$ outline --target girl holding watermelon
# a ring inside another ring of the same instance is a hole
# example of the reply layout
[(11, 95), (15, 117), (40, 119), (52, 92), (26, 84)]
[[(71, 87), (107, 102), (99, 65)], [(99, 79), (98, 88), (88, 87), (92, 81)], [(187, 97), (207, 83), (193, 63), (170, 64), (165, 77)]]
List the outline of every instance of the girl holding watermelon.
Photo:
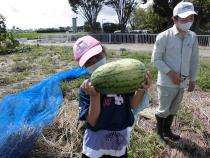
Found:
[[(126, 94), (101, 94), (95, 90), (91, 83), (89, 79), (85, 80), (81, 86), (80, 90), (79, 99), (79, 109), (80, 107), (79, 119), (87, 122), (83, 140), (83, 146), (82, 157), (85, 158), (100, 158), (98, 157), (107, 158), (116, 157), (127, 158), (127, 147), (129, 143), (130, 130), (134, 123), (134, 115), (132, 109), (136, 108), (140, 103), (143, 100), (145, 92), (149, 86), (151, 82), (151, 77), (150, 73), (147, 73), (146, 78), (147, 84), (143, 84), (141, 88), (137, 89), (134, 93)], [(78, 39), (74, 44), (73, 51), (75, 59), (81, 67), (86, 67), (91, 73), (100, 66), (106, 63), (106, 55), (104, 49), (101, 45), (101, 43), (94, 38), (90, 36), (85, 36)]]

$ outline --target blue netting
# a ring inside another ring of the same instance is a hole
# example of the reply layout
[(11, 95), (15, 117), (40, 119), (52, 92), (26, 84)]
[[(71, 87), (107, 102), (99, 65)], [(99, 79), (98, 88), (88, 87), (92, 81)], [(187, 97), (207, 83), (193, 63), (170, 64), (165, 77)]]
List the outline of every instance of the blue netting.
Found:
[(60, 86), (60, 81), (65, 80), (69, 80), (77, 78), (83, 75), (88, 74), (87, 70), (83, 68), (75, 68), (68, 71), (61, 72), (54, 75), (45, 80), (44, 80), (29, 88), (28, 89), (16, 94), (4, 97), (0, 102), (0, 157), (9, 158), (15, 158), (22, 157), (28, 153), (32, 148), (38, 137), (41, 133), (44, 127), (49, 126), (56, 116), (63, 99), (62, 92)]

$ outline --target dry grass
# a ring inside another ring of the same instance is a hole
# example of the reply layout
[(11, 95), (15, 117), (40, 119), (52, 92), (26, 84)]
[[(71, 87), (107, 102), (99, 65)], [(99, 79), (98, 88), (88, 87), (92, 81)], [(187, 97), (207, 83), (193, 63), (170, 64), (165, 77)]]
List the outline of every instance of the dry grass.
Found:
[[(154, 133), (155, 121), (153, 117), (155, 109), (157, 106), (157, 99), (156, 86), (154, 83), (150, 89), (152, 100), (152, 106), (151, 111), (147, 113), (144, 111), (142, 115), (139, 116), (138, 123), (132, 133), (132, 141), (129, 150), (129, 157), (136, 158), (149, 158), (153, 157), (160, 158), (170, 157), (193, 158), (204, 158), (208, 157), (210, 146), (210, 101), (209, 99), (210, 93), (201, 91), (198, 89), (192, 93), (186, 93), (183, 102), (185, 109), (182, 109), (180, 117), (178, 117), (173, 125), (173, 130), (179, 133), (181, 132), (182, 140), (175, 143), (170, 143), (163, 147), (159, 142), (156, 134)], [(0, 98), (9, 94), (17, 92), (30, 86), (42, 80), (56, 72), (68, 69), (76, 65), (68, 48), (48, 47), (34, 47), (30, 53), (12, 54), (4, 56), (0, 56)], [(81, 157), (82, 143), (82, 138), (84, 130), (82, 122), (78, 122), (78, 95), (78, 87), (83, 79), (80, 80), (63, 83), (62, 84), (64, 95), (64, 101), (61, 107), (58, 115), (51, 126), (45, 129), (34, 146), (32, 152), (28, 154), (28, 158), (46, 157), (55, 158), (62, 158), (66, 157), (73, 158)], [(113, 52), (108, 53), (109, 61), (118, 59), (120, 57), (128, 57), (142, 59), (149, 65), (150, 60), (148, 56), (141, 56), (141, 54), (130, 53), (120, 54)], [(27, 72), (31, 72), (25, 76), (23, 75), (18, 79), (12, 77), (18, 74)], [(152, 71), (155, 75), (156, 70), (150, 67)], [(15, 63), (22, 63), (20, 65)]]
[(45, 157), (80, 157), (81, 150), (82, 146), (82, 137), (83, 133), (82, 124), (81, 122), (78, 122), (78, 110), (77, 101), (71, 101), (67, 99), (65, 99), (63, 104), (60, 109), (59, 113), (57, 117), (49, 128), (45, 129), (42, 135), (36, 144), (34, 150), (30, 154), (30, 158), (32, 157), (36, 157), (42, 155)]

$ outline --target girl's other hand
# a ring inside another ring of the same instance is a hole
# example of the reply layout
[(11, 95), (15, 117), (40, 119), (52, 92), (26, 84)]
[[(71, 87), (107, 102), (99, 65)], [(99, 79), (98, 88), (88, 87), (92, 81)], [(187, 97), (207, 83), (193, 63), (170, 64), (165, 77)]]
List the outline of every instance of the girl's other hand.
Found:
[(91, 96), (95, 96), (101, 94), (99, 93), (95, 90), (94, 86), (92, 86), (90, 81), (87, 79), (85, 80), (84, 80), (81, 86), (81, 87), (84, 91), (85, 93)]
[(145, 90), (147, 90), (150, 86), (152, 82), (152, 76), (150, 71), (147, 71), (145, 76), (145, 80), (147, 80), (142, 84), (142, 88)]

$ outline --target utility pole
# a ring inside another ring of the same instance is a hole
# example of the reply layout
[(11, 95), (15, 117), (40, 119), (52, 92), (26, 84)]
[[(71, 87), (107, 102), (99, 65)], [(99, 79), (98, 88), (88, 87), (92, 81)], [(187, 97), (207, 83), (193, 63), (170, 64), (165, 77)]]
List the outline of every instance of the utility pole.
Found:
[(107, 19), (102, 19), (102, 33), (104, 33), (103, 24), (104, 24), (103, 21)]
[(73, 18), (72, 17), (72, 22), (73, 32), (76, 33), (77, 31), (77, 17)]

